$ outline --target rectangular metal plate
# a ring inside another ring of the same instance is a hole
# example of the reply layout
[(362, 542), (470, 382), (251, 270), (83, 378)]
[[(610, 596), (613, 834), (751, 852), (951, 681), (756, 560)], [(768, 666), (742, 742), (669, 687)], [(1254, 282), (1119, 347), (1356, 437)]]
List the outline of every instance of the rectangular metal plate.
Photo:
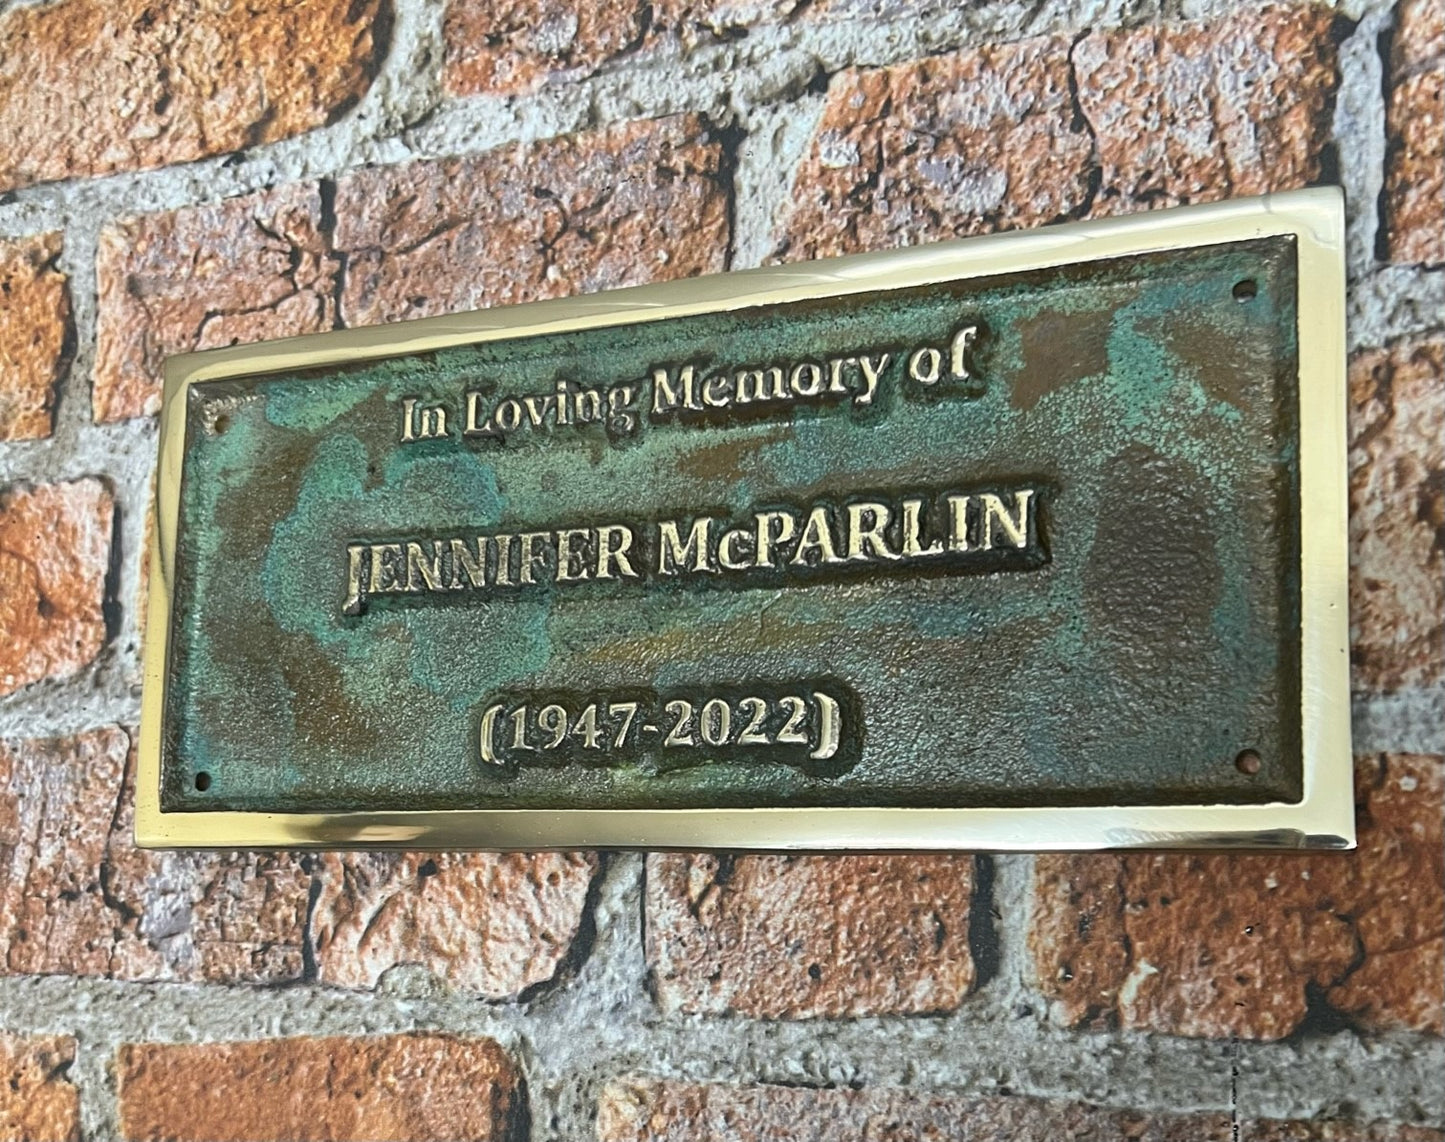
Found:
[(1347, 845), (1352, 839), (1346, 650), (1342, 211), (1336, 191), (1307, 192), (795, 266), (178, 358), (166, 371), (136, 832), (142, 844), (1049, 848), (1185, 844)]

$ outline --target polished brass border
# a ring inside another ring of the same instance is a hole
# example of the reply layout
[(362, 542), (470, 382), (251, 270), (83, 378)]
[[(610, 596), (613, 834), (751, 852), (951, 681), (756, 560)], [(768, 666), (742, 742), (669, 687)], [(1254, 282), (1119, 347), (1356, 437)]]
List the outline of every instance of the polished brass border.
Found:
[[(150, 572), (135, 816), (137, 843), (145, 847), (397, 847), (460, 849), (639, 848), (798, 850), (1075, 850), (1105, 848), (1348, 848), (1354, 845), (1348, 654), (1344, 207), (1338, 188), (1318, 188), (843, 258), (710, 276), (591, 295), (187, 355), (166, 362)], [(187, 388), (201, 382), (352, 363), (504, 338), (588, 329), (709, 312), (1022, 271), (1119, 256), (1277, 235), (1294, 235), (1298, 248), (1300, 401), (1303, 799), (1297, 803), (1150, 807), (641, 809), (637, 810), (466, 810), (372, 813), (161, 812), (160, 763)]]

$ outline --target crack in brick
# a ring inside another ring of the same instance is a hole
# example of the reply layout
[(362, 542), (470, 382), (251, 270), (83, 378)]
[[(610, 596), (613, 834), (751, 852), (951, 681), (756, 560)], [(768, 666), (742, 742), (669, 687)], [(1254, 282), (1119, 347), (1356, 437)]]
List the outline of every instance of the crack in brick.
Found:
[[(320, 189), (316, 183), (295, 183), (216, 203), (122, 221), (102, 232), (97, 263), (99, 304), (93, 401), (96, 419), (107, 420), (153, 412), (159, 404), (159, 362), (164, 356), (218, 345), (319, 331), (334, 325), (331, 303), (337, 264), (319, 227), (322, 210)], [(178, 275), (172, 265), (176, 260), (188, 268)]]
[(101, 481), (91, 478), (60, 484), (13, 487), (0, 496), (0, 648), (0, 693), (10, 693), (42, 678), (71, 675), (96, 658), (105, 644), (104, 604), (115, 508), (110, 492)]
[[(953, 51), (883, 68), (847, 70), (833, 77), (811, 150), (798, 169), (791, 213), (777, 233), (773, 256), (823, 256), (1090, 216), (1302, 185), (1321, 177), (1338, 76), (1335, 17), (1322, 8), (1301, 4), (1203, 22), (1039, 38)], [(1227, 101), (1219, 84), (1239, 78), (1239, 107)], [(1247, 48), (1251, 52), (1242, 64), (1230, 54)]]
[[(139, 853), (130, 838), (134, 761), (128, 736), (115, 727), (67, 739), (10, 746), (9, 794), (33, 801), (35, 783), (45, 792), (29, 832), (21, 839), (28, 864), (17, 867), (14, 849), (7, 854), (11, 874), (0, 882), (0, 919), (11, 918), (11, 937), (1, 945), (10, 972), (104, 976), (120, 979), (208, 979), (267, 984), (295, 979), (294, 950), (283, 942), (300, 931), (300, 885), (287, 886), (292, 870), (286, 857), (213, 854)], [(17, 938), (15, 917), (35, 920), (25, 939)], [(49, 838), (65, 834), (65, 848), (57, 850)], [(166, 908), (157, 927), (157, 908)]]
[[(728, 222), (718, 169), (720, 148), (701, 116), (683, 115), (651, 121), (637, 121), (456, 159), (426, 160), (354, 172), (337, 182), (330, 245), (341, 266), (341, 309), (347, 325), (449, 313), (491, 304), (514, 303), (718, 269), (725, 265)], [(546, 183), (538, 184), (537, 170), (551, 173)]]
[[(1359, 799), (1361, 811), (1359, 856), (1042, 856), (1036, 861), (1034, 910), (1029, 937), (1036, 986), (1053, 1003), (1055, 1016), (1071, 1026), (1108, 1024), (1178, 1034), (1277, 1040), (1315, 1026), (1439, 1028), (1443, 1014), (1421, 998), (1431, 993), (1422, 976), (1445, 988), (1445, 944), (1435, 917), (1445, 912), (1438, 839), (1439, 804), (1444, 784), (1439, 759), (1400, 756), (1361, 762)], [(1409, 966), (1404, 979), (1380, 964), (1393, 955)], [(1399, 886), (1404, 882), (1415, 886), (1404, 904)]]
[[(579, 854), (418, 854), (390, 853), (343, 858), (328, 854), (318, 861), (320, 887), (308, 921), (308, 934), (319, 981), (345, 987), (373, 987), (391, 967), (419, 965), (456, 987), (497, 1000), (530, 993), (555, 976), (582, 924), (597, 860)], [(436, 866), (436, 874), (419, 879), (416, 867), (425, 859)]]
[(883, 1013), (934, 1014), (955, 1009), (979, 979), (969, 940), (974, 877), (971, 857), (783, 857), (662, 854), (649, 857), (645, 882), (648, 985), (664, 1012), (773, 1018), (810, 1018)]

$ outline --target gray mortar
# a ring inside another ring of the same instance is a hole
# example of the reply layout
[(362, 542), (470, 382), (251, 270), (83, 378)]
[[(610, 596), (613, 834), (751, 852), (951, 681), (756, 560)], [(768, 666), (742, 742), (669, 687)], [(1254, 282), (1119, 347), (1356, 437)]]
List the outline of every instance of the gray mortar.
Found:
[[(16, 1033), (73, 1033), (80, 1044), (73, 1069), (87, 1138), (116, 1137), (112, 1059), (130, 1041), (195, 1041), (433, 1029), (494, 1037), (519, 1059), (527, 1075), (534, 1139), (590, 1138), (598, 1095), (608, 1081), (630, 1075), (722, 1081), (913, 1087), (926, 1091), (1006, 1092), (1164, 1110), (1229, 1109), (1233, 1079), (1242, 1117), (1334, 1115), (1445, 1123), (1445, 1041), (1408, 1035), (1309, 1034), (1278, 1045), (1204, 1041), (1130, 1032), (1076, 1033), (1055, 1025), (1029, 982), (1026, 934), (1032, 858), (995, 859), (992, 904), (999, 913), (997, 971), (953, 1015), (783, 1022), (663, 1015), (648, 995), (642, 941), (642, 857), (622, 854), (605, 865), (591, 917), (595, 932), (579, 963), (519, 1003), (489, 1003), (455, 991), (419, 968), (394, 968), (372, 993), (302, 985), (267, 987), (127, 983), (63, 977), (0, 977), (0, 1027)], [(768, 260), (776, 223), (822, 106), (821, 83), (844, 67), (885, 65), (988, 42), (1166, 19), (1208, 18), (1253, 6), (1244, 0), (1020, 0), (964, 5), (859, 0), (838, 24), (759, 27), (740, 40), (685, 49), (665, 45), (592, 76), (519, 98), (441, 99), (441, 0), (400, 0), (387, 59), (366, 97), (339, 122), (296, 139), (167, 169), (28, 188), (0, 200), (0, 239), (63, 228), (77, 334), (75, 358), (59, 390), (56, 432), (50, 440), (0, 445), (0, 486), (98, 476), (117, 496), (119, 559), (108, 587), (119, 622), (99, 660), (70, 678), (40, 682), (0, 701), (0, 736), (65, 734), (138, 717), (137, 563), (156, 444), (152, 420), (93, 425), (89, 405), (96, 308), (95, 251), (100, 231), (124, 216), (213, 201), (292, 181), (335, 177), (358, 166), (479, 151), (635, 118), (687, 111), (705, 114), (731, 145), (735, 233), (728, 263), (741, 268)], [(1379, 38), (1394, 18), (1386, 0), (1353, 0), (1338, 7), (1357, 26), (1340, 50), (1343, 79), (1334, 124), (1340, 179), (1350, 198), (1350, 344), (1360, 348), (1443, 327), (1445, 273), (1380, 264), (1375, 256), (1384, 158), (1384, 103)], [(1355, 696), (1355, 740), (1360, 749), (1445, 752), (1445, 686), (1388, 696)]]

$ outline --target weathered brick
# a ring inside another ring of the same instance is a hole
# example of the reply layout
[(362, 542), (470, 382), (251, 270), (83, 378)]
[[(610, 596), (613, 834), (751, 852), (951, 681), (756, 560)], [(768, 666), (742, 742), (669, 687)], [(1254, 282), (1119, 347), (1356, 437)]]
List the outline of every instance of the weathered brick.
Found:
[(0, 1033), (0, 1137), (10, 1142), (79, 1142), (80, 1130), (78, 1092), (65, 1073), (75, 1058), (75, 1041), (68, 1037), (25, 1038)]
[(20, 241), (0, 243), (0, 440), (34, 439), (49, 436), (53, 427), (54, 389), (63, 367), (70, 320), (70, 306), (65, 275), (55, 267), (61, 248), (61, 236), (56, 232)]
[(1350, 502), (1352, 657), (1355, 689), (1383, 691), (1431, 685), (1445, 679), (1445, 338), (1438, 336), (1401, 341), (1387, 349), (1367, 351), (1352, 360), (1350, 376), (1351, 413)]
[(1320, 180), (1338, 79), (1335, 14), (1324, 5), (1302, 3), (1277, 6), (1246, 6), (1215, 22), (1091, 33), (1073, 51), (1079, 104), (1096, 138), (1101, 177), (1091, 214), (1108, 214), (1294, 188)]
[(1399, 7), (1392, 54), (1392, 71), (1387, 117), (1389, 140), (1384, 196), (1386, 240), (1391, 261), (1445, 263), (1445, 0), (1406, 0)]
[[(320, 983), (371, 988), (386, 969), (401, 964), (422, 964), (455, 986), (494, 998), (509, 998), (554, 976), (578, 937), (596, 857), (576, 855), (331, 854), (316, 858), (291, 854), (137, 850), (133, 842), (134, 757), (130, 738), (117, 726), (68, 738), (0, 743), (0, 974), (58, 974), (135, 980), (273, 984), (299, 980), (305, 971), (305, 944), (311, 940)], [(308, 937), (308, 904), (314, 891), (316, 899)]]
[(1391, 56), (1393, 67), (1408, 69), (1438, 63), (1445, 55), (1445, 0), (1402, 0), (1397, 9)]
[(945, 856), (880, 856), (806, 857), (658, 854), (647, 859), (646, 950), (654, 993), (665, 1012), (732, 1013), (771, 1018), (833, 1017), (870, 1014), (943, 1012), (957, 1008), (975, 983), (976, 971), (968, 941), (973, 875), (972, 858)]
[(104, 597), (114, 514), (112, 495), (97, 479), (83, 479), (67, 483), (13, 488), (0, 494), (0, 694), (8, 694), (39, 679), (71, 675), (97, 657), (105, 641)]
[(996, 1139), (1040, 1139), (1093, 1138), (1137, 1142), (1226, 1142), (1231, 1137), (1228, 1113), (1184, 1115), (1156, 1114), (1100, 1108), (1074, 1102), (932, 1094), (899, 1088), (831, 1089), (632, 1080), (608, 1085), (599, 1099), (598, 1142), (857, 1142), (929, 1142), (945, 1138), (962, 1142), (991, 1142)]
[(1298, 1029), (1315, 1003), (1324, 1003), (1366, 1030), (1407, 1029), (1441, 1034), (1445, 985), (1445, 850), (1442, 840), (1445, 776), (1440, 757), (1385, 755), (1362, 760), (1357, 769), (1360, 848), (1349, 854), (1191, 855), (1187, 854), (1055, 855), (1037, 857), (1029, 942), (1037, 985), (1058, 1021), (1072, 1025), (1106, 1024), (1192, 1036), (1279, 1039)]
[(576, 941), (597, 859), (591, 854), (371, 854), (327, 854), (319, 869), (320, 888), (311, 922), (319, 981), (346, 987), (372, 988), (386, 969), (406, 963), (423, 966), (455, 987), (491, 998), (508, 998), (553, 977)]
[(727, 197), (720, 174), (721, 151), (697, 116), (678, 116), (500, 149), (471, 157), (362, 170), (339, 180), (336, 197), (336, 246), (347, 258), (341, 313), (352, 326), (535, 300), (723, 269), (729, 233)]
[(515, 94), (533, 91), (547, 83), (582, 78), (594, 72), (601, 64), (636, 49), (651, 30), (649, 11), (627, 0), (601, 0), (595, 3), (572, 0), (450, 0), (444, 22), (445, 52), (444, 85), (448, 94)]
[(176, 353), (331, 329), (341, 320), (358, 325), (517, 302), (723, 269), (729, 236), (727, 194), (720, 171), (721, 149), (695, 116), (682, 116), (500, 149), (477, 156), (362, 170), (339, 180), (334, 237), (322, 231), (323, 206), (316, 183), (293, 184), (219, 203), (129, 219), (102, 232), (97, 263), (99, 302), (93, 410), (97, 422), (150, 414), (159, 409), (162, 360)]
[(219, 154), (289, 137), (332, 121), (363, 95), (386, 47), (389, 7), (384, 0), (256, 0), (244, 5), (195, 0), (158, 5), (148, 0), (66, 0), (46, 5), (12, 7), (0, 17), (0, 190), (46, 181), (149, 168)]
[(1089, 207), (1092, 141), (1073, 104), (1066, 39), (1035, 39), (1014, 44), (994, 45), (883, 69), (845, 71), (834, 77), (814, 140), (795, 180), (793, 206), (783, 228), (783, 245), (790, 258), (820, 257), (1044, 223), (1083, 212)]
[(550, 84), (579, 80), (624, 60), (666, 46), (675, 50), (732, 34), (735, 29), (781, 21), (800, 5), (797, 0), (663, 0), (647, 5), (618, 0), (451, 0), (446, 12), (444, 85), (448, 94), (523, 94)]
[(1415, 755), (1383, 755), (1365, 762), (1357, 771), (1356, 795), (1361, 817), (1361, 847), (1356, 853), (1325, 866), (1315, 890), (1328, 896), (1338, 913), (1349, 916), (1360, 942), (1349, 972), (1327, 982), (1324, 1001), (1369, 1030), (1407, 1029), (1445, 1035), (1445, 759)]
[(273, 983), (300, 978), (303, 968), (301, 943), (311, 878), (296, 859), (282, 854), (143, 852), (133, 846), (133, 760), (127, 735), (116, 726), (68, 738), (0, 744), (0, 974), (58, 974), (144, 980), (200, 980)]
[(104, 974), (110, 965), (117, 919), (101, 892), (106, 850), (117, 793), (121, 786), (130, 741), (117, 727), (68, 738), (0, 744), (0, 860), (0, 943), (5, 973), (49, 973)]
[(1074, 43), (1062, 36), (989, 46), (881, 69), (842, 72), (831, 82), (821, 120), (796, 179), (791, 210), (779, 227), (779, 252), (791, 257), (816, 257), (1047, 223), (1052, 221), (1290, 188), (1318, 180), (1330, 133), (1330, 114), (1338, 79), (1333, 14), (1324, 6), (1249, 7), (1213, 22), (1095, 32)]
[(1252, 1142), (1445, 1142), (1445, 1130), (1428, 1127), (1382, 1121), (1359, 1123), (1342, 1120), (1246, 1120), (1241, 1121), (1240, 1137)]
[(676, 1082), (636, 1079), (609, 1084), (600, 1096), (597, 1130), (599, 1142), (895, 1142), (993, 1142), (998, 1139), (1106, 1139), (1112, 1142), (1223, 1142), (1238, 1136), (1254, 1142), (1445, 1142), (1445, 1131), (1405, 1125), (1301, 1121), (1245, 1120), (1235, 1136), (1229, 1112), (1166, 1113), (1111, 1109), (1073, 1102), (1019, 1098), (940, 1095), (898, 1088), (832, 1089)]
[(121, 1134), (128, 1140), (168, 1139), (174, 1142), (257, 1142), (281, 1139), (297, 1142), (437, 1142), (441, 1139), (496, 1140), (516, 1138), (525, 1114), (519, 1071), (494, 1040), (417, 1034), (355, 1038), (302, 1038), (206, 1044), (135, 1044), (122, 1047), (116, 1059)]
[(98, 422), (156, 413), (160, 402), (161, 363), (165, 357), (189, 351), (313, 332), (334, 327), (336, 265), (320, 229), (321, 199), (315, 183), (297, 183), (204, 206), (136, 217), (102, 231), (97, 259), (98, 304), (93, 413)]

